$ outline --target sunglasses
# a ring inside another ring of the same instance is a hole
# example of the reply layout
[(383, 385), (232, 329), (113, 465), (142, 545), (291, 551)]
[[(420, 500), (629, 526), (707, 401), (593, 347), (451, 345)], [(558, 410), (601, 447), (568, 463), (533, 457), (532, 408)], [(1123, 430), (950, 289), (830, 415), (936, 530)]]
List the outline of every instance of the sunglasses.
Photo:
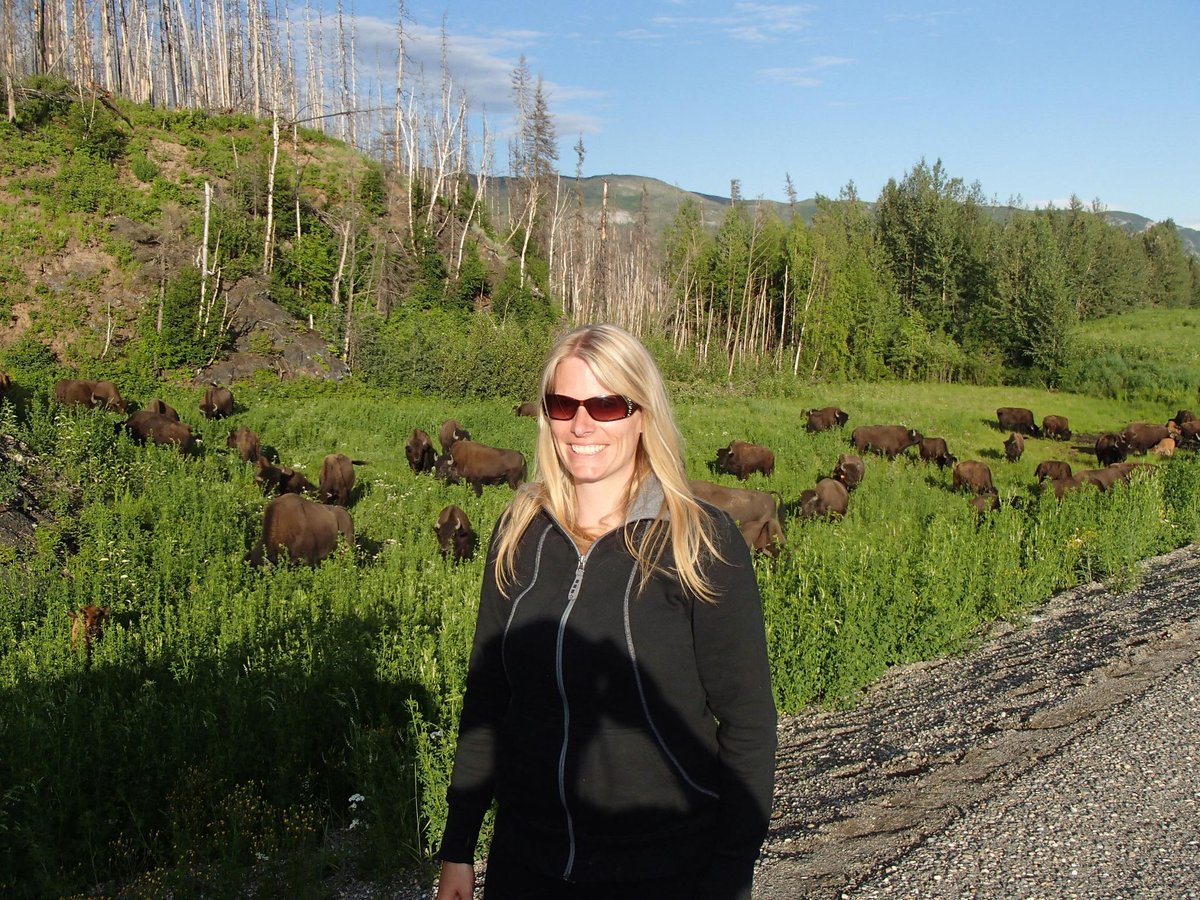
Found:
[(544, 396), (543, 407), (548, 417), (553, 420), (570, 420), (574, 417), (579, 407), (583, 406), (591, 418), (599, 422), (610, 422), (627, 418), (640, 408), (638, 404), (626, 397), (618, 395), (595, 396), (581, 400), (565, 395), (551, 393)]

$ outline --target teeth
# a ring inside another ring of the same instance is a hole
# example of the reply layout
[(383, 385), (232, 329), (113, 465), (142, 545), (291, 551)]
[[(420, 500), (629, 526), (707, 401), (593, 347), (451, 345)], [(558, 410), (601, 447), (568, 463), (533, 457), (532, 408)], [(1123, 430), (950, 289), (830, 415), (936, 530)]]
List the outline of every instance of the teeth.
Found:
[(583, 455), (594, 455), (598, 453), (603, 449), (603, 445), (571, 445), (571, 449), (573, 453)]

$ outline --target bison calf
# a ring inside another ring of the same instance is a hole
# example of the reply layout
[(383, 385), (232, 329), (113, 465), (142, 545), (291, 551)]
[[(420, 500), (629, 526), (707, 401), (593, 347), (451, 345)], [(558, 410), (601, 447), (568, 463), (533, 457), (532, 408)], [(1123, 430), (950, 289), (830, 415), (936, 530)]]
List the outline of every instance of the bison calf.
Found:
[(343, 507), (325, 505), (308, 500), (292, 492), (271, 500), (264, 510), (261, 537), (249, 556), (249, 563), (260, 566), (265, 558), (273, 563), (278, 561), (281, 549), (292, 562), (303, 562), (314, 567), (334, 551), (340, 535), (350, 548), (354, 544), (354, 525), (348, 513)]
[(71, 646), (74, 650), (82, 639), (85, 646), (88, 660), (90, 662), (94, 643), (103, 637), (104, 625), (111, 613), (111, 607), (102, 607), (89, 604), (68, 612), (68, 616), (72, 619), (71, 636)]
[(465, 512), (456, 505), (451, 504), (443, 508), (436, 523), (433, 527), (438, 539), (440, 552), (444, 559), (451, 555), (456, 563), (470, 558), (474, 553), (477, 537)]

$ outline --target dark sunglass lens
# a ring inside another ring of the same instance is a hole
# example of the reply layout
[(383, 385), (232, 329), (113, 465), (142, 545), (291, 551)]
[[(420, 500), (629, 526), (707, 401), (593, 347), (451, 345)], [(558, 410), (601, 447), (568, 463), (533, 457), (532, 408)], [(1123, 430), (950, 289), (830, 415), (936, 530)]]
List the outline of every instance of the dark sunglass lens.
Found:
[(614, 395), (588, 398), (584, 405), (591, 417), (598, 421), (605, 422), (614, 421), (627, 417), (628, 407), (625, 397)]
[(557, 420), (572, 419), (578, 406), (577, 401), (564, 395), (552, 394), (546, 394), (544, 406), (548, 417)]

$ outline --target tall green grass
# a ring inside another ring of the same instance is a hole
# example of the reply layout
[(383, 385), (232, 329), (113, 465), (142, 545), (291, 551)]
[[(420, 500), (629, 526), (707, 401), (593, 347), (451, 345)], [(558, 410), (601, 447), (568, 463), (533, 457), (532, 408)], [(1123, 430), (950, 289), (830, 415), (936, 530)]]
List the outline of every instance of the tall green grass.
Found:
[[(197, 392), (165, 387), (162, 394), (202, 436), (203, 451), (186, 459), (170, 449), (137, 446), (113, 430), (120, 417), (104, 413), (64, 413), (34, 397), (19, 421), (9, 412), (3, 420), (53, 474), (55, 522), (38, 529), (32, 547), (7, 560), (0, 580), (0, 892), (14, 896), (60, 895), (130, 886), (135, 897), (176, 893), (239, 897), (249, 872), (276, 892), (309, 896), (339, 858), (315, 852), (326, 829), (353, 826), (365, 834), (371, 863), (380, 871), (427, 862), (439, 838), (483, 556), (457, 567), (440, 559), (432, 526), (442, 506), (455, 502), (468, 513), (484, 544), (511, 491), (489, 486), (478, 499), (466, 485), (449, 486), (409, 472), (402, 445), (416, 426), (432, 433), (451, 416), (486, 443), (532, 452), (536, 425), (512, 414), (512, 403), (396, 398), (356, 386), (240, 386), (234, 419), (212, 423), (199, 416)], [(702, 397), (679, 404), (691, 476), (737, 484), (706, 469), (717, 448), (737, 437), (769, 444), (777, 454), (776, 475), (747, 481), (791, 501), (833, 467), (855, 424), (901, 421), (945, 438), (960, 458), (984, 458), (992, 467), (1005, 505), (980, 518), (949, 487), (949, 474), (908, 459), (872, 458), (843, 522), (790, 522), (782, 558), (757, 561), (777, 699), (785, 714), (812, 702), (846, 703), (890, 665), (962, 649), (996, 617), (1019, 617), (1050, 593), (1086, 579), (1133, 580), (1139, 559), (1200, 537), (1200, 462), (1184, 453), (1127, 486), (1070, 495), (1060, 503), (1031, 489), (1037, 459), (1055, 457), (1090, 466), (1086, 453), (1051, 441), (1029, 440), (1025, 459), (1010, 465), (999, 458), (1004, 435), (990, 423), (999, 404), (1067, 414), (1077, 430), (1097, 430), (1169, 415), (1162, 407), (1024, 390), (891, 385), (817, 387), (789, 400)], [(353, 506), (358, 546), (313, 569), (282, 566), (255, 571), (245, 563), (265, 503), (251, 469), (225, 449), (225, 437), (243, 423), (314, 481), (325, 453), (339, 451), (361, 461)], [(86, 603), (112, 606), (113, 620), (91, 659), (70, 645), (68, 611)], [(805, 434), (802, 409), (837, 402), (852, 413), (846, 430)]]

